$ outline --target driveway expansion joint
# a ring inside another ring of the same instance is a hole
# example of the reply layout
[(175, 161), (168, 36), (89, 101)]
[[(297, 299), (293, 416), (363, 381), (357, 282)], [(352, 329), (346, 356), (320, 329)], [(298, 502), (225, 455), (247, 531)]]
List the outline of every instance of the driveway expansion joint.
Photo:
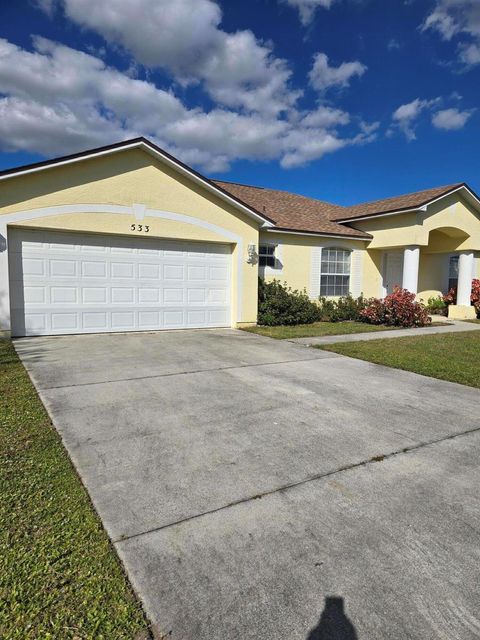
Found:
[(448, 441), (480, 432), (480, 426), (458, 433), (452, 434), (439, 438), (405, 447), (385, 454), (376, 455), (362, 461), (345, 465), (333, 470), (311, 476), (295, 482), (289, 483), (273, 489), (233, 501), (229, 503), (213, 509), (177, 520), (173, 522), (141, 532), (129, 535), (123, 536), (117, 539), (112, 539), (113, 544), (118, 544), (124, 542), (154, 533), (210, 515), (224, 511), (233, 507), (292, 489), (319, 480), (372, 464), (377, 464), (402, 455), (414, 452), (421, 449)]
[[(39, 387), (44, 391), (59, 389), (81, 387), (95, 386), (99, 385), (150, 379), (188, 375), (192, 374), (207, 373), (213, 371), (221, 371), (268, 366), (275, 366), (285, 364), (296, 364), (306, 362), (321, 360), (328, 360), (334, 358), (341, 358), (341, 355), (332, 352), (331, 355), (324, 355), (316, 357), (304, 358), (295, 360), (291, 360), (267, 362), (262, 362), (253, 364), (233, 365), (227, 366), (193, 370), (151, 375), (100, 381), (61, 385), (45, 387)], [(27, 363), (25, 366), (30, 373)], [(319, 351), (324, 354), (329, 352)]]

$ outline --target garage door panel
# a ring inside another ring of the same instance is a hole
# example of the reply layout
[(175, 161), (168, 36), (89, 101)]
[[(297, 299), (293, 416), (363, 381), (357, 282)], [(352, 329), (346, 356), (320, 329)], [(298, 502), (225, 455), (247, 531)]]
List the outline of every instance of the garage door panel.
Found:
[(94, 305), (101, 304), (107, 304), (108, 300), (108, 292), (106, 287), (83, 287), (82, 290), (82, 300), (83, 304), (89, 305), (94, 304)]
[(108, 330), (107, 313), (105, 312), (86, 312), (81, 314), (82, 324), (82, 329), (88, 332), (91, 331), (96, 331), (96, 332)]
[(49, 231), (13, 230), (9, 232), (9, 261), (13, 336), (72, 333), (230, 326), (230, 305), (231, 251), (229, 246), (137, 238), (66, 233)]
[(101, 261), (81, 260), (81, 274), (83, 278), (103, 278), (107, 277), (107, 269), (108, 265), (105, 261)]
[[(40, 313), (27, 313), (25, 316), (24, 328), (25, 326), (26, 335), (34, 335), (38, 333), (43, 333), (47, 331), (47, 321), (46, 314)], [(23, 318), (19, 318), (21, 325)]]

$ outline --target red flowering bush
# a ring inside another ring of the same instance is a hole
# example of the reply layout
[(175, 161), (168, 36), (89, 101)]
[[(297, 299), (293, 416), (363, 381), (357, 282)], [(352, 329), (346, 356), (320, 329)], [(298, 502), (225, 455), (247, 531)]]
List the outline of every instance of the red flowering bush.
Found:
[(363, 321), (373, 324), (383, 324), (391, 326), (412, 327), (421, 327), (431, 322), (428, 312), (424, 305), (415, 300), (415, 295), (407, 290), (396, 286), (392, 294), (388, 295), (382, 300), (373, 298), (368, 301), (368, 306), (360, 312)]
[(452, 287), (448, 292), (448, 293), (443, 296), (443, 300), (446, 304), (447, 306), (452, 304), (456, 304), (457, 293), (457, 289), (456, 287)]
[[(471, 302), (475, 308), (476, 313), (478, 318), (480, 315), (480, 279), (472, 279)], [(457, 298), (457, 288), (453, 286), (443, 297), (443, 301), (448, 305), (452, 304), (456, 304)]]
[(471, 301), (475, 308), (477, 316), (480, 318), (480, 279), (473, 279), (472, 284)]

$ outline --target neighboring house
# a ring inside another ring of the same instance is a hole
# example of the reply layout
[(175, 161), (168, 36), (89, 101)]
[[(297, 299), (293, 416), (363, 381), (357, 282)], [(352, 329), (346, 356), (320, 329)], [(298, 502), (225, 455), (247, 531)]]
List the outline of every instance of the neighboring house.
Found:
[(458, 284), (458, 305), (449, 309), (454, 317), (473, 317), (469, 299), (472, 278), (480, 276), (480, 200), (466, 184), (457, 184), (352, 207), (342, 207), (286, 192), (209, 180), (142, 138), (66, 157), (0, 172), (0, 331), (13, 336), (238, 326), (257, 322), (257, 277), (277, 278), (298, 289), (306, 289), (311, 297), (345, 295), (385, 296), (398, 283), (425, 299)]

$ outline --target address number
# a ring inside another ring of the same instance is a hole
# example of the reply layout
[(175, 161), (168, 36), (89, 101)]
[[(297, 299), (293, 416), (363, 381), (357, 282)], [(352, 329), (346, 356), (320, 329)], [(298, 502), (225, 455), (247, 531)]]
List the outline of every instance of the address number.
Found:
[(130, 229), (131, 231), (135, 231), (147, 233), (150, 231), (149, 225), (135, 224), (131, 224)]

